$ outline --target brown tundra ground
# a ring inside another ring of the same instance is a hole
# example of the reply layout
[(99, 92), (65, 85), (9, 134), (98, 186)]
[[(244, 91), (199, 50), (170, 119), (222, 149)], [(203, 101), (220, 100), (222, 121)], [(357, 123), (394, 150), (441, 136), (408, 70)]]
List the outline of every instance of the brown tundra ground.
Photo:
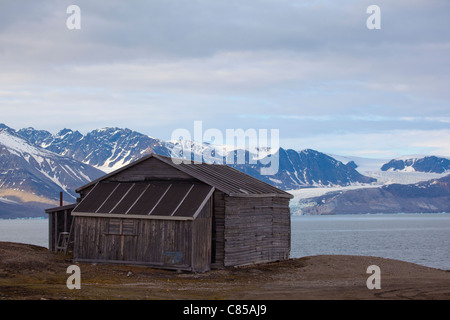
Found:
[[(375, 257), (334, 255), (312, 256), (285, 261), (217, 270), (203, 273), (192, 273), (171, 271), (139, 266), (101, 264), (77, 263), (81, 272), (81, 290), (68, 290), (66, 283), (68, 278), (67, 267), (73, 264), (69, 255), (51, 253), (46, 248), (24, 244), (0, 242), (0, 300), (51, 300), (110, 300), (181, 299), (232, 300), (307, 300), (402, 299), (411, 299), (420, 300), (427, 299), (450, 300), (450, 272), (426, 267), (406, 262)], [(381, 289), (368, 290), (366, 283), (369, 276), (366, 272), (369, 265), (378, 265), (381, 271)]]

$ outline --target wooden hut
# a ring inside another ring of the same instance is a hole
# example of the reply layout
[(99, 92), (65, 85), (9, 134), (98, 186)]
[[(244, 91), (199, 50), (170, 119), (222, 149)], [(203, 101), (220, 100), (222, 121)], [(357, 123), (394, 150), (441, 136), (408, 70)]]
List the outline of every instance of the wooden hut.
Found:
[[(158, 267), (201, 272), (216, 268), (288, 259), (290, 254), (290, 216), (289, 201), (292, 195), (225, 165), (190, 163), (175, 164), (171, 158), (151, 154), (94, 181), (76, 190), (81, 197), (71, 212), (73, 220), (72, 232), (74, 260), (82, 262), (103, 262), (146, 265)], [(51, 210), (58, 212), (57, 208)]]

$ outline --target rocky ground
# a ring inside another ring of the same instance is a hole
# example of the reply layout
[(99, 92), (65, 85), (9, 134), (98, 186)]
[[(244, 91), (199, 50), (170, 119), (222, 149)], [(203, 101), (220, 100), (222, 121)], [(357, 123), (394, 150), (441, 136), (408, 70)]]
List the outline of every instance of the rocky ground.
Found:
[[(313, 256), (285, 261), (217, 270), (199, 274), (163, 270), (134, 266), (78, 263), (81, 273), (81, 289), (69, 290), (66, 285), (67, 278), (71, 275), (66, 273), (67, 267), (73, 264), (69, 256), (51, 253), (45, 248), (32, 245), (0, 242), (0, 300), (42, 300), (47, 299), (70, 300), (81, 300), (170, 299), (229, 299), (262, 300), (271, 299), (284, 300), (363, 299), (433, 299), (446, 300), (450, 299), (450, 272), (421, 266), (405, 262), (381, 258), (361, 256)], [(381, 289), (368, 290), (366, 283), (369, 276), (366, 272), (369, 265), (378, 265), (381, 271)]]

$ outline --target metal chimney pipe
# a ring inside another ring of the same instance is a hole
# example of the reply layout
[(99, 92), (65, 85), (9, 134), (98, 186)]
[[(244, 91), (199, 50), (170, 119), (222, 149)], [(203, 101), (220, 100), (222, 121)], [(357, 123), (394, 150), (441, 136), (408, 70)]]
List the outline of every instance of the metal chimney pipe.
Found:
[(60, 192), (60, 206), (63, 206), (63, 192)]

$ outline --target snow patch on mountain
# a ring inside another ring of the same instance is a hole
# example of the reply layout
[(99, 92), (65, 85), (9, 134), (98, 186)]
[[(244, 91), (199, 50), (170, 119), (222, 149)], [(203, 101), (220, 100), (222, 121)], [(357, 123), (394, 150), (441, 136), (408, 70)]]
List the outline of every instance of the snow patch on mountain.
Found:
[(9, 152), (22, 157), (31, 156), (38, 162), (42, 163), (44, 157), (53, 157), (52, 153), (44, 149), (40, 149), (32, 145), (19, 137), (18, 137), (3, 129), (4, 130), (0, 130), (0, 143), (8, 148)]
[[(16, 201), (16, 197), (21, 202), (33, 201), (35, 202), (50, 203), (57, 200), (61, 191), (64, 193), (64, 197), (70, 201), (74, 202), (77, 196), (75, 189), (84, 184), (104, 174), (103, 172), (78, 161), (70, 157), (65, 157), (35, 145), (22, 135), (22, 134), (4, 125), (0, 129), (0, 192), (3, 198)], [(40, 131), (34, 132), (29, 128), (21, 131), (26, 134), (35, 133), (29, 138), (45, 137), (50, 137)]]
[(405, 156), (394, 159), (385, 159), (381, 158), (377, 159), (351, 156), (345, 156), (329, 154), (334, 158), (343, 162), (344, 163), (348, 163), (352, 161), (356, 164), (356, 170), (364, 175), (377, 179), (377, 184), (381, 185), (397, 183), (402, 184), (409, 184), (416, 183), (433, 179), (438, 179), (444, 177), (448, 172), (437, 173), (435, 172), (421, 172), (416, 170), (410, 166), (405, 166), (405, 168), (401, 170), (397, 170), (390, 168), (386, 170), (382, 170), (382, 167), (391, 161), (396, 160), (403, 161), (415, 159), (414, 162), (418, 159), (422, 159), (426, 157), (418, 155), (412, 156)]

